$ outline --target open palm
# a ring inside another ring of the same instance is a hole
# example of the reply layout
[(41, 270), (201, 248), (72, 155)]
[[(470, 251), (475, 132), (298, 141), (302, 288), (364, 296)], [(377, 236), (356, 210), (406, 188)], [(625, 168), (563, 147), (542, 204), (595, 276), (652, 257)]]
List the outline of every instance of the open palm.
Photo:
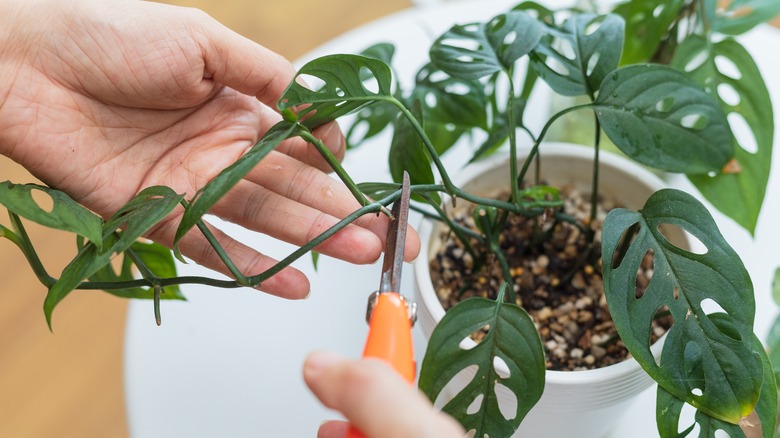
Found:
[[(49, 185), (65, 192), (92, 210), (107, 218), (142, 189), (154, 185), (166, 185), (189, 197), (253, 145), (264, 132), (281, 118), (271, 108), (295, 73), (288, 61), (227, 29), (199, 11), (145, 2), (84, 1), (60, 3), (44, 17), (27, 15), (24, 9), (8, 23), (0, 22), (17, 43), (3, 48), (4, 57), (0, 64), (0, 151), (20, 163)], [(325, 173), (329, 168), (315, 150), (302, 141), (291, 140), (283, 143), (216, 205), (212, 214), (295, 244), (305, 243), (359, 206), (347, 190)], [(350, 226), (317, 248), (321, 252), (356, 263), (369, 263), (380, 255), (386, 223), (382, 218), (371, 218)], [(216, 235), (243, 273), (257, 274), (275, 263), (271, 259), (215, 230)], [(295, 269), (286, 269), (262, 285), (264, 291), (291, 298), (305, 297), (309, 288), (307, 279)], [(191, 232), (179, 243), (183, 253), (200, 264), (225, 272), (222, 263), (199, 232)], [(177, 212), (151, 231), (147, 236), (163, 244), (171, 245), (181, 212)], [(333, 123), (315, 132), (341, 158), (345, 146), (339, 128)], [(416, 255), (418, 243), (412, 232), (410, 256)], [(0, 33), (0, 45), (9, 43)]]

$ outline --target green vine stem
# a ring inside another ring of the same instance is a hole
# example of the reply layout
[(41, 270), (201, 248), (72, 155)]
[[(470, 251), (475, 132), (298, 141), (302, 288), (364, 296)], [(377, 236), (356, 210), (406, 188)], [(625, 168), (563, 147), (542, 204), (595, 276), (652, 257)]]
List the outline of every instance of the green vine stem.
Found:
[(594, 160), (591, 195), (591, 202), (587, 236), (587, 240), (589, 244), (593, 242), (595, 238), (595, 234), (594, 225), (597, 215), (599, 192), (599, 179), (601, 136), (601, 127), (598, 118), (594, 113), (595, 136), (594, 145)]
[(520, 202), (519, 187), (519, 181), (516, 180), (517, 172), (517, 152), (516, 127), (514, 111), (514, 107), (516, 98), (515, 95), (514, 82), (512, 76), (512, 68), (507, 71), (508, 84), (509, 88), (508, 95), (507, 108), (508, 138), (509, 136), (510, 171), (510, 183), (511, 201), (518, 206)]
[(3, 227), (3, 236), (9, 239), (19, 247), (30, 265), (39, 281), (49, 289), (57, 280), (49, 275), (42, 263), (21, 221), (19, 216), (9, 211), (9, 216), (14, 232), (10, 232), (7, 228)]

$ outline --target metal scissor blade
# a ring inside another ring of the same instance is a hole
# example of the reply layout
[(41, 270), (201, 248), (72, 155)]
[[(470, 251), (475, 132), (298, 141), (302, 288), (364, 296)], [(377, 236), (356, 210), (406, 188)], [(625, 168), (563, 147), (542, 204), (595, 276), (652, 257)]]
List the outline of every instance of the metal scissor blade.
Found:
[(387, 235), (379, 292), (399, 292), (404, 253), (410, 198), (410, 183), (408, 173), (404, 170), (402, 185), (401, 197), (393, 204), (391, 212), (395, 220), (390, 222)]

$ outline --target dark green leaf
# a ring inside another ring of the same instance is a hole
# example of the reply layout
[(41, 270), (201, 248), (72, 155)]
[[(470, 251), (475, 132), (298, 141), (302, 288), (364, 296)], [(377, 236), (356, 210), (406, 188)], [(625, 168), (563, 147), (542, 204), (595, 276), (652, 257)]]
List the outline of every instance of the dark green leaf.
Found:
[(540, 41), (542, 34), (542, 25), (523, 11), (512, 11), (495, 17), (488, 22), (454, 26), (438, 38), (431, 47), (430, 54), (431, 61), (439, 68), (453, 77), (468, 80), (475, 80), (497, 72), (510, 70), (516, 60), (530, 52)]
[[(711, 25), (713, 30), (724, 34), (733, 35), (742, 34), (780, 14), (780, 3), (776, 0), (733, 0), (726, 2), (718, 2), (715, 0), (707, 0), (706, 2), (710, 15)], [(714, 8), (714, 15), (712, 12)]]
[[(716, 43), (710, 43), (704, 38), (693, 36), (686, 39), (677, 50), (673, 63), (675, 67), (684, 72), (717, 99), (726, 115), (737, 114), (743, 118), (749, 130), (744, 134), (752, 136), (756, 150), (749, 152), (741, 147), (735, 147), (735, 159), (739, 169), (735, 173), (718, 171), (714, 176), (704, 174), (690, 176), (690, 180), (712, 204), (750, 232), (754, 232), (765, 194), (770, 170), (774, 136), (774, 119), (771, 99), (759, 69), (748, 52), (737, 42), (732, 39), (726, 39)], [(728, 60), (736, 72), (724, 72), (719, 69), (715, 59)], [(745, 142), (746, 137), (742, 136), (736, 140)]]
[[(47, 227), (72, 232), (85, 237), (95, 242), (99, 245), (102, 243), (102, 219), (75, 201), (63, 192), (35, 184), (16, 184), (7, 181), (0, 183), (0, 203), (13, 213)], [(47, 211), (38, 204), (33, 196), (33, 191), (37, 191), (44, 196), (50, 197), (52, 204), (51, 210)]]
[(542, 5), (533, 1), (524, 1), (512, 8), (512, 10), (525, 12), (535, 18), (539, 21), (552, 26), (555, 22), (555, 15), (553, 11)]
[(282, 121), (270, 129), (266, 133), (248, 152), (231, 165), (223, 170), (213, 179), (209, 182), (196, 194), (183, 215), (175, 236), (174, 246), (177, 246), (179, 241), (211, 208), (221, 198), (242, 179), (269, 153), (283, 141), (290, 137), (296, 126), (293, 122)]
[[(544, 389), (545, 363), (543, 348), (534, 323), (523, 309), (515, 305), (502, 302), (503, 292), (497, 301), (480, 298), (467, 299), (449, 309), (432, 334), (421, 369), (419, 387), (431, 400), (435, 400), (450, 380), (463, 370), (474, 366), (478, 367), (475, 377), (450, 401), (443, 406), (443, 411), (455, 417), (468, 431), (475, 430), (474, 436), (510, 436), (528, 412), (539, 399)], [(517, 408), (510, 418), (505, 418), (499, 408), (496, 391), (499, 384), (516, 396)], [(484, 339), (474, 348), (466, 350), (460, 348), (460, 342), (487, 325), (488, 331)], [(501, 359), (509, 370), (509, 376), (499, 374), (494, 364), (497, 358)], [(475, 414), (469, 408), (478, 397), (482, 400)]]
[(370, 103), (385, 100), (392, 97), (392, 75), (389, 66), (380, 60), (363, 56), (342, 54), (325, 56), (309, 62), (299, 70), (298, 76), (310, 76), (324, 82), (321, 88), (314, 90), (308, 88), (295, 81), (290, 84), (276, 105), (280, 110), (298, 107), (298, 114), (302, 124), (311, 129), (334, 120), (339, 117), (356, 111)]
[(594, 96), (606, 76), (618, 66), (622, 50), (625, 24), (621, 17), (611, 14), (603, 16), (592, 14), (576, 14), (560, 27), (548, 26), (545, 36), (531, 54), (532, 65), (541, 78), (557, 93), (568, 96), (586, 95)]
[[(677, 434), (680, 415), (684, 403), (679, 399), (659, 386), (656, 407), (656, 414), (659, 433), (662, 438), (683, 436), (687, 436), (693, 429), (697, 422), (700, 427), (700, 436), (715, 437), (715, 431), (722, 430), (728, 433), (731, 438), (746, 437), (743, 429), (736, 425), (719, 420), (699, 411), (695, 414), (695, 422), (682, 434)], [(771, 437), (776, 426), (778, 401), (776, 382), (771, 363), (767, 356), (763, 351), (763, 347), (757, 336), (751, 335), (754, 351), (760, 353), (764, 380), (761, 389), (761, 393), (755, 410), (761, 424), (752, 427), (761, 427), (763, 437)], [(732, 323), (726, 314), (720, 313), (715, 313), (709, 315), (714, 324), (722, 331), (729, 331), (734, 329), (727, 327)], [(749, 428), (746, 424), (744, 427)]]
[[(170, 249), (156, 243), (146, 243), (137, 241), (132, 244), (130, 249), (139, 257), (155, 276), (162, 278), (172, 278), (177, 276), (174, 259)], [(114, 282), (134, 280), (137, 276), (133, 269), (134, 263), (125, 251), (122, 255), (120, 271), (116, 272), (110, 263), (104, 266), (94, 274), (89, 277), (90, 282)], [(138, 299), (153, 299), (153, 288), (138, 287), (125, 289), (111, 289), (105, 291), (118, 297)], [(165, 293), (161, 295), (161, 299), (171, 299), (184, 300), (185, 298), (177, 284), (165, 288)]]
[[(84, 280), (88, 278), (110, 262), (112, 257), (130, 248), (138, 238), (163, 219), (178, 205), (182, 197), (167, 187), (155, 186), (143, 190), (117, 212), (103, 226), (103, 243), (102, 248), (98, 248), (94, 242), (90, 242), (83, 247), (75, 258), (64, 269), (61, 276), (50, 289), (44, 302), (44, 310), (48, 324), (51, 326), (51, 315), (56, 305)], [(122, 230), (118, 231), (121, 226)]]
[(684, 5), (686, 0), (665, 0), (654, 2), (643, 0), (631, 0), (618, 6), (612, 11), (623, 17), (626, 23), (626, 34), (625, 45), (621, 60), (622, 66), (650, 61), (657, 50), (663, 38), (667, 33)]
[(447, 152), (452, 146), (466, 134), (470, 131), (466, 128), (460, 127), (445, 123), (429, 122), (426, 121), (424, 128), (425, 133), (433, 145), (437, 155), (441, 156)]
[[(400, 183), (403, 178), (403, 171), (408, 172), (411, 184), (435, 184), (435, 179), (431, 165), (432, 161), (421, 138), (406, 117), (399, 115), (396, 119), (394, 126), (394, 132), (388, 156), (390, 173), (394, 181)], [(412, 111), (420, 121), (418, 108)], [(438, 203), (438, 193), (430, 194), (435, 197)], [(416, 200), (418, 195), (412, 195)]]
[[(627, 348), (647, 372), (670, 393), (712, 416), (733, 423), (751, 412), (758, 398), (762, 382), (760, 352), (755, 351), (752, 330), (755, 306), (751, 280), (739, 257), (723, 238), (707, 209), (692, 196), (678, 190), (664, 189), (651, 196), (640, 213), (622, 209), (612, 210), (607, 216), (603, 230), (602, 241), (605, 294), (616, 328)], [(655, 314), (667, 306), (675, 322), (667, 333), (659, 366), (650, 350), (650, 326)], [(665, 237), (662, 225), (679, 227), (697, 238), (707, 250), (702, 254), (692, 253), (673, 244)], [(636, 275), (642, 260), (649, 251), (653, 258), (653, 275), (648, 287), (640, 298), (636, 297)], [(724, 330), (724, 324), (716, 324), (701, 308), (711, 299), (729, 315), (729, 330)], [(635, 224), (639, 225), (638, 233), (622, 258), (616, 252), (624, 233)]]
[(669, 67), (647, 64), (624, 67), (608, 75), (594, 104), (594, 109), (604, 131), (620, 150), (635, 160), (646, 165), (671, 172), (702, 173), (720, 170), (733, 155), (733, 138), (726, 118), (716, 101), (684, 74)]

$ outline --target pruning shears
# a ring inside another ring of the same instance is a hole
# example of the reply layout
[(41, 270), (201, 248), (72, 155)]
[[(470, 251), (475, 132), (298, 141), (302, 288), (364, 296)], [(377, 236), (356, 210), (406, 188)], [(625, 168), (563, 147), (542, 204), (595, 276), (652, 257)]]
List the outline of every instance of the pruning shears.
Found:
[[(369, 331), (362, 357), (371, 357), (381, 359), (387, 362), (412, 385), (416, 372), (412, 341), (412, 327), (416, 319), (416, 304), (408, 301), (399, 293), (404, 254), (410, 197), (410, 185), (408, 173), (404, 172), (400, 198), (393, 205), (391, 212), (394, 219), (389, 225), (386, 242), (379, 289), (369, 297), (366, 318), (369, 325)], [(362, 438), (364, 435), (352, 426), (347, 434), (347, 438)]]

